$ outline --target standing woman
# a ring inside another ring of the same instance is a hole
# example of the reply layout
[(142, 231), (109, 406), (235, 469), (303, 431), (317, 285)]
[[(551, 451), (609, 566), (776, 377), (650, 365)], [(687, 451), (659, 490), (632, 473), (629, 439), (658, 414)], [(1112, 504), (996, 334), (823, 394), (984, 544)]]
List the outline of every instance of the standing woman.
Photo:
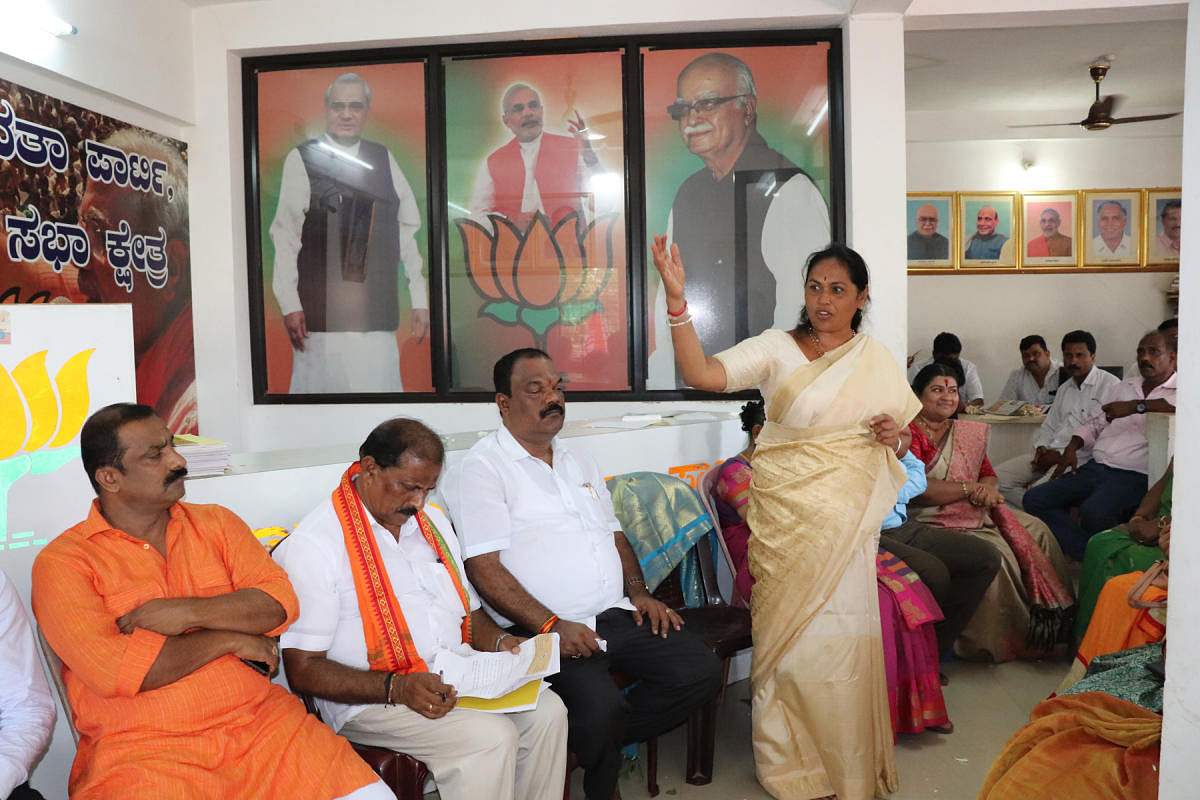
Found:
[(685, 297), (685, 271), (676, 247), (657, 235), (651, 249), (663, 282), (675, 356), (685, 381), (694, 388), (720, 392), (759, 388), (766, 404), (767, 418), (754, 452), (749, 515), (749, 564), (756, 582), (750, 601), (755, 645), (752, 665), (754, 753), (759, 780), (772, 795), (783, 800), (869, 800), (897, 789), (881, 639), (875, 567), (879, 528), (907, 477), (896, 456), (907, 448), (900, 431), (921, 409), (895, 359), (882, 344), (857, 332), (868, 297), (868, 270), (860, 255), (837, 242), (809, 257), (806, 267), (805, 304), (798, 326), (789, 332), (770, 329), (712, 357), (704, 353), (694, 330)]

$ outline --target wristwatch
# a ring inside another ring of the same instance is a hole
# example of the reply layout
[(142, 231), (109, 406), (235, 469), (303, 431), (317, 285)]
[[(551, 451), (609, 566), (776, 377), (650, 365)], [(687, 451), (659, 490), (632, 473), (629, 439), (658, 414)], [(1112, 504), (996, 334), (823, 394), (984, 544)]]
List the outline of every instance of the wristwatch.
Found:
[(1146, 414), (1146, 405), (1144, 401), (1139, 401), (1135, 407), (1135, 412), (1139, 414)]

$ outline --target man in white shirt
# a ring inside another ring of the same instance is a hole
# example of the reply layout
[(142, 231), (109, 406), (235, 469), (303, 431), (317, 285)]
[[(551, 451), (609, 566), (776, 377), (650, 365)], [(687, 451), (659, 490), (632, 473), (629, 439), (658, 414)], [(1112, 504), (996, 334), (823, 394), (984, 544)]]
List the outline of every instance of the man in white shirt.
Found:
[(921, 369), (937, 360), (945, 361), (950, 360), (957, 361), (964, 373), (964, 382), (960, 388), (960, 410), (962, 405), (972, 405), (981, 406), (984, 401), (984, 393), (975, 363), (960, 357), (962, 347), (961, 342), (955, 334), (948, 332), (941, 332), (933, 340), (931, 356), (911, 364), (908, 370), (908, 379), (911, 384)]
[[(1110, 386), (1101, 396), (1102, 405), (1085, 418), (1073, 433), (1061, 456), (1050, 481), (1027, 490), (1023, 502), (1025, 511), (1039, 517), (1049, 526), (1067, 555), (1081, 562), (1089, 536), (1126, 521), (1148, 489), (1149, 449), (1145, 434), (1145, 414), (1149, 412), (1174, 413), (1176, 398), (1176, 347), (1159, 331), (1151, 331), (1140, 339), (1137, 350), (1140, 375)], [(1092, 459), (1080, 466), (1078, 453), (1088, 448), (1092, 450)], [(1078, 505), (1078, 519), (1071, 511)]]
[[(720, 684), (721, 665), (699, 637), (682, 628), (679, 616), (648, 593), (638, 561), (617, 521), (603, 478), (591, 457), (556, 438), (565, 418), (565, 401), (561, 376), (548, 355), (539, 350), (521, 349), (500, 358), (494, 369), (497, 403), (503, 424), (497, 431), (474, 445), (460, 464), (450, 470), (442, 488), (463, 545), (468, 575), (503, 627), (526, 633), (553, 631), (561, 635), (562, 671), (549, 679), (569, 711), (569, 745), (585, 769), (584, 786), (588, 800), (611, 800), (616, 789), (622, 744), (644, 740), (675, 727), (711, 698)], [(635, 677), (638, 682), (626, 696), (614, 687), (610, 668)]]
[(422, 760), (431, 770), (443, 800), (554, 800), (561, 796), (566, 760), (566, 710), (553, 692), (545, 692), (533, 710), (500, 715), (459, 708), (452, 676), (475, 651), (513, 651), (522, 639), (502, 631), (483, 610), (462, 572), (458, 543), (448, 520), (437, 507), (424, 508), (426, 496), (435, 488), (445, 457), (440, 438), (419, 421), (398, 418), (377, 425), (360, 448), (360, 459), (346, 473), (336, 491), (313, 510), (276, 549), (274, 557), (286, 570), (300, 600), (300, 616), (281, 638), (283, 660), (291, 688), (314, 697), (325, 722), (351, 741), (398, 750)]
[(1013, 371), (1009, 376), (1000, 395), (1000, 399), (1015, 400), (1046, 407), (1051, 404), (1059, 387), (1061, 376), (1061, 363), (1051, 357), (1044, 338), (1036, 333), (1021, 338), (1019, 349), (1023, 366)]
[(506, 216), (524, 230), (530, 218), (540, 211), (553, 225), (573, 210), (590, 216), (595, 213), (594, 196), (583, 183), (591, 170), (600, 168), (598, 157), (591, 147), (586, 122), (578, 110), (567, 123), (570, 136), (544, 132), (544, 107), (537, 91), (527, 84), (515, 83), (505, 90), (501, 103), (502, 122), (513, 134), (513, 139), (491, 153), (478, 170), (469, 207), (472, 214), (496, 213)]
[(55, 710), (27, 616), (15, 589), (4, 573), (0, 571), (0, 797), (16, 800), (41, 800), (42, 795), (29, 787), (27, 781), (34, 764), (44, 751), (50, 740), (55, 719)]
[(371, 111), (371, 89), (356, 73), (344, 73), (332, 82), (324, 95), (326, 134), (297, 146), (285, 159), (277, 209), (269, 231), (276, 252), (272, 285), (293, 349), (290, 393), (403, 392), (395, 333), (399, 324), (398, 271), (402, 261), (412, 306), (411, 333), (422, 341), (429, 328), (428, 298), (421, 253), (414, 236), (422, 224), (415, 196), (391, 153), (381, 144), (360, 136)]
[[(1095, 366), (1095, 338), (1089, 331), (1075, 330), (1064, 335), (1061, 345), (1064, 367), (1069, 379), (1059, 387), (1052, 406), (1035, 437), (1033, 454), (1017, 456), (994, 466), (999, 480), (998, 488), (1012, 507), (1023, 508), (1023, 498), (1028, 487), (1048, 481), (1074, 431), (1101, 404), (1100, 397), (1108, 388), (1120, 382), (1116, 376)], [(1082, 465), (1091, 458), (1090, 448), (1077, 452), (1077, 462)]]
[(1103, 202), (1099, 207), (1096, 226), (1099, 232), (1091, 241), (1092, 255), (1100, 260), (1108, 260), (1136, 258), (1137, 252), (1130, 236), (1126, 231), (1127, 221), (1127, 214), (1121, 203), (1113, 200)]

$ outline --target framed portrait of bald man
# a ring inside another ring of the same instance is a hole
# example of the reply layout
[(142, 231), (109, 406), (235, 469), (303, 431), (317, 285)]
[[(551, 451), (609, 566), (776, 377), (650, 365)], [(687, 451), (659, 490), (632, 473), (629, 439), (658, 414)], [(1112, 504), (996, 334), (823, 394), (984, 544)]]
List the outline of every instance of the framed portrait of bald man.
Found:
[(1016, 268), (1019, 264), (1021, 249), (1018, 245), (1020, 241), (1020, 218), (1018, 212), (1018, 195), (1014, 192), (982, 192), (978, 193), (963, 193), (958, 196), (958, 210), (961, 221), (958, 240), (959, 263), (961, 269), (1005, 269)]
[(1084, 192), (1083, 209), (1085, 220), (1084, 239), (1086, 243), (1085, 264), (1091, 266), (1137, 267), (1141, 264), (1142, 192), (1138, 189), (1121, 189), (1117, 190), (1090, 190)]
[[(688, 275), (688, 308), (705, 353), (716, 353), (769, 328), (792, 329), (803, 305), (803, 264), (807, 256), (839, 236), (842, 182), (840, 94), (832, 90), (833, 62), (841, 62), (836, 39), (814, 35), (811, 40), (710, 43), (693, 47), (642, 47), (645, 160), (646, 234), (664, 234), (679, 250)], [(667, 319), (665, 295), (654, 270), (648, 268), (645, 287), (647, 322), (647, 390), (683, 387), (675, 366)]]
[(917, 273), (950, 270), (955, 268), (959, 249), (951, 245), (957, 238), (955, 219), (956, 202), (954, 193), (909, 192), (907, 196), (906, 211), (906, 254), (909, 271)]
[(1147, 266), (1178, 266), (1180, 258), (1180, 249), (1182, 216), (1180, 187), (1166, 189), (1156, 188), (1146, 190), (1145, 215), (1143, 225)]
[(1082, 261), (1082, 249), (1078, 246), (1079, 198), (1078, 192), (1027, 192), (1022, 194), (1023, 249), (1022, 254), (1022, 269), (1043, 267), (1048, 268), (1077, 267)]

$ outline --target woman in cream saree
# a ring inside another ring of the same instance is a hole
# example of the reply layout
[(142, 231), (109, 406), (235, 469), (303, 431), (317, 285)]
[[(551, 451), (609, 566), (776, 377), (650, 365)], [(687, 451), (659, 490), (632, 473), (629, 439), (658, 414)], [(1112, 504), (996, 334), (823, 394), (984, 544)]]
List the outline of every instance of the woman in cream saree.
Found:
[(753, 745), (759, 781), (775, 798), (867, 800), (897, 788), (880, 628), (875, 564), (880, 526), (907, 477), (894, 451), (904, 449), (895, 426), (910, 422), (920, 407), (895, 359), (883, 345), (856, 332), (867, 297), (866, 267), (859, 255), (837, 243), (809, 258), (806, 268), (806, 305), (801, 324), (791, 331), (768, 330), (713, 357), (703, 355), (683, 294), (683, 266), (676, 249), (657, 236), (653, 254), (666, 291), (676, 361), (689, 385), (720, 392), (759, 387), (769, 411), (752, 461), (749, 560), (756, 581), (751, 598), (753, 626)]
[(751, 603), (755, 647), (752, 668), (755, 758), (760, 782), (778, 798), (806, 798), (836, 795), (841, 800), (868, 799), (897, 789), (875, 582), (879, 527), (907, 478), (895, 455), (871, 437), (866, 421), (883, 412), (902, 422), (915, 415), (918, 405), (889, 350), (862, 334), (816, 360), (796, 367), (775, 387), (770, 377), (751, 384), (763, 371), (753, 353), (768, 335), (782, 348), (790, 343), (780, 331), (769, 331), (717, 356), (726, 366), (731, 391), (759, 384), (768, 408), (768, 420), (757, 442), (751, 491), (749, 559), (755, 582)]

